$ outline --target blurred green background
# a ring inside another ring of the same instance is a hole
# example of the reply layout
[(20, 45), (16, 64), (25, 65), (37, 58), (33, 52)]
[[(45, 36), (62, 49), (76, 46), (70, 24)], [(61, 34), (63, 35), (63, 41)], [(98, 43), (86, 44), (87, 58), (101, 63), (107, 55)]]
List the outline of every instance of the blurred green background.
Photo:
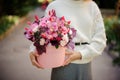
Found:
[[(0, 35), (4, 34), (13, 24), (17, 24), (18, 23), (20, 18), (26, 15), (27, 15), (28, 12), (36, 8), (37, 7), (43, 6), (41, 5), (43, 4), (45, 0), (23, 0), (25, 1), (21, 0), (0, 0)], [(106, 31), (106, 33), (108, 41), (107, 43), (108, 45), (108, 52), (110, 55), (114, 55), (113, 59), (113, 63), (120, 66), (120, 20), (119, 15), (116, 15), (115, 13), (116, 9), (116, 5), (118, 0), (94, 0), (99, 6), (102, 9), (109, 10), (113, 10), (114, 12), (113, 14), (105, 16), (103, 14), (104, 18), (105, 25)], [(49, 0), (50, 3), (53, 0)]]

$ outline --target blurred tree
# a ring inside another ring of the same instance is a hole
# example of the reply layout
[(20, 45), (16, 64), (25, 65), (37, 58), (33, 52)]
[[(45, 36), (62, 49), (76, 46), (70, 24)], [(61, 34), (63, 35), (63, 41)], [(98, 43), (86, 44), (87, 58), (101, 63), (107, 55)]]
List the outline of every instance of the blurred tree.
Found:
[(3, 6), (3, 0), (0, 0), (0, 18), (2, 16)]
[(116, 6), (116, 11), (115, 9), (116, 15), (120, 17), (119, 12), (120, 14), (120, 0), (118, 0)]
[[(38, 1), (39, 0), (23, 0), (25, 1), (21, 0), (0, 0), (0, 15), (4, 15), (2, 14), (7, 15), (20, 15), (24, 14), (24, 12), (26, 8), (29, 9), (28, 7), (33, 7), (39, 4)], [(2, 13), (1, 14), (1, 12), (2, 12)]]
[(116, 2), (119, 0), (95, 0), (93, 1), (97, 2), (100, 8), (113, 9), (115, 9), (116, 5)]

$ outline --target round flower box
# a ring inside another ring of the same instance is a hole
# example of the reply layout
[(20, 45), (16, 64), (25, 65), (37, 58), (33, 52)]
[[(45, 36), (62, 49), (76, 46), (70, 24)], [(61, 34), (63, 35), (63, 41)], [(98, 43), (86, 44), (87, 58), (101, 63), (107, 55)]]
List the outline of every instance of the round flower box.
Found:
[(56, 49), (54, 46), (47, 46), (46, 49), (46, 53), (44, 53), (38, 56), (37, 59), (38, 63), (44, 68), (53, 68), (62, 66), (64, 62), (65, 56), (65, 47), (60, 47)]

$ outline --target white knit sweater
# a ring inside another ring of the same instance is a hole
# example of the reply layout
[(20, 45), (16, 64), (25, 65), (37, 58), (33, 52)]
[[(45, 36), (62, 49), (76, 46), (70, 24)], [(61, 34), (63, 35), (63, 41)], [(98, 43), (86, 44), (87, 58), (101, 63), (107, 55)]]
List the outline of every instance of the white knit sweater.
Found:
[[(90, 62), (94, 57), (95, 57), (102, 54), (103, 51), (106, 45), (106, 38), (104, 26), (103, 20), (101, 14), (101, 13), (98, 7), (94, 1), (75, 0), (56, 0), (49, 4), (49, 5), (46, 10), (45, 16), (47, 16), (49, 10), (54, 9), (56, 11), (56, 15), (59, 17), (64, 16), (65, 18), (66, 19), (71, 21), (71, 26), (75, 28), (77, 31), (77, 35), (75, 39), (74, 38), (74, 42), (87, 42), (91, 44), (87, 45), (89, 44), (77, 46), (75, 47), (75, 51), (77, 51), (81, 53), (82, 57), (82, 58), (83, 59), (74, 61), (71, 63), (82, 64)], [(33, 49), (34, 48), (31, 48), (31, 52)]]

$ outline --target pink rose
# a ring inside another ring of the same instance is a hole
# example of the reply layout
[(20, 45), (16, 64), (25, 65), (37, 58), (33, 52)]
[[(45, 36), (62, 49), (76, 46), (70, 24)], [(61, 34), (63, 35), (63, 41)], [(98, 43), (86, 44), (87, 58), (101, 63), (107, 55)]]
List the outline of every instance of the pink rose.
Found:
[(52, 25), (52, 27), (54, 31), (58, 31), (58, 27), (56, 22), (53, 22)]
[(47, 38), (47, 34), (45, 33), (41, 33), (41, 35), (40, 36), (44, 38)]
[(52, 39), (54, 37), (51, 35), (47, 35), (48, 40), (49, 39)]
[(46, 27), (47, 25), (45, 21), (41, 21), (39, 25), (43, 27)]
[(36, 23), (34, 23), (30, 25), (30, 29), (34, 32), (36, 32), (38, 29), (38, 24)]
[(59, 35), (57, 33), (53, 33), (52, 35), (53, 37), (57, 37)]
[(64, 26), (63, 28), (62, 26), (62, 32), (63, 34), (67, 34), (69, 30), (68, 28)]

